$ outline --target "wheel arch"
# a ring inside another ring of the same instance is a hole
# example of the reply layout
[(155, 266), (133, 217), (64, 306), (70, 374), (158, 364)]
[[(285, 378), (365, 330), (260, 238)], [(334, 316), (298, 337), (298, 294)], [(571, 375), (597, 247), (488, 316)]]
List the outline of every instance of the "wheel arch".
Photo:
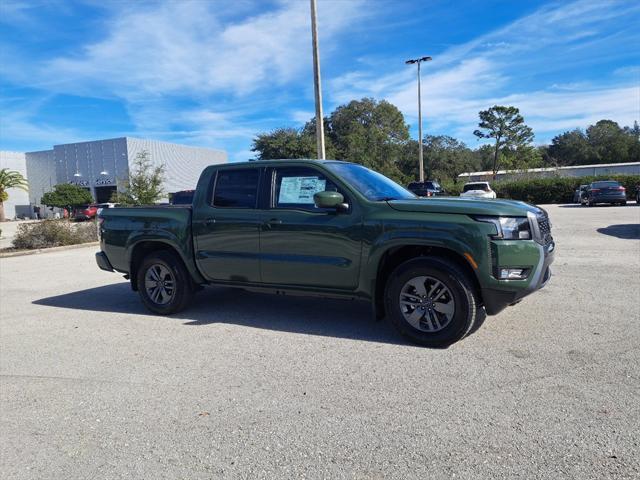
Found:
[(378, 264), (377, 273), (375, 278), (374, 295), (374, 306), (377, 319), (385, 316), (385, 307), (384, 296), (389, 277), (394, 270), (403, 263), (409, 260), (426, 256), (435, 257), (450, 261), (460, 268), (466, 274), (474, 287), (477, 298), (482, 302), (482, 293), (476, 270), (478, 265), (473, 266), (470, 260), (463, 255), (454, 250), (445, 247), (417, 244), (404, 245), (391, 247), (384, 251)]
[(190, 273), (192, 282), (196, 283), (192, 272), (180, 251), (173, 245), (168, 242), (161, 240), (141, 240), (130, 247), (129, 270), (129, 275), (132, 291), (138, 290), (136, 281), (139, 267), (142, 262), (149, 254), (160, 251), (166, 251), (174, 255), (182, 264), (186, 271)]

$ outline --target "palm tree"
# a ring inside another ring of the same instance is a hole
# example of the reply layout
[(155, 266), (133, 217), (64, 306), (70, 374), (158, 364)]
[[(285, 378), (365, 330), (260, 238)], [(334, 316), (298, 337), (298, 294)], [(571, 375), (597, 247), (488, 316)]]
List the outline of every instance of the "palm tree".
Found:
[(4, 168), (0, 170), (0, 222), (5, 221), (4, 203), (9, 197), (7, 190), (13, 188), (17, 188), (28, 192), (28, 183), (21, 173)]

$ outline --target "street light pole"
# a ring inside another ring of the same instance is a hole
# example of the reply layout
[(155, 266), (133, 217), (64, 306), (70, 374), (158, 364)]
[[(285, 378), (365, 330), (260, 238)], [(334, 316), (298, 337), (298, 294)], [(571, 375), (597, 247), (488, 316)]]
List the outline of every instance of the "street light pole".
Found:
[(421, 101), (421, 87), (420, 64), (424, 61), (431, 61), (432, 57), (427, 56), (416, 59), (412, 59), (405, 62), (407, 64), (417, 64), (418, 93), (418, 106), (419, 128), (419, 181), (424, 183), (424, 165), (423, 154), (422, 131), (422, 124)]
[(316, 122), (317, 152), (318, 159), (325, 159), (325, 149), (322, 98), (320, 72), (320, 66), (318, 40), (317, 23), (316, 19), (317, 15), (316, 0), (310, 0), (311, 12), (312, 43), (313, 53), (314, 80), (315, 100)]

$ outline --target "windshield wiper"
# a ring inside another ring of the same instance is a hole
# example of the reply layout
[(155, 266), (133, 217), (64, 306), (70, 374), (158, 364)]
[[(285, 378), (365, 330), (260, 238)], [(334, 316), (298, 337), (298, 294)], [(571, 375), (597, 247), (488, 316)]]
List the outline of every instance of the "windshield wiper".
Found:
[(397, 200), (397, 198), (388, 196), (386, 197), (382, 197), (377, 199), (376, 201), (386, 201)]

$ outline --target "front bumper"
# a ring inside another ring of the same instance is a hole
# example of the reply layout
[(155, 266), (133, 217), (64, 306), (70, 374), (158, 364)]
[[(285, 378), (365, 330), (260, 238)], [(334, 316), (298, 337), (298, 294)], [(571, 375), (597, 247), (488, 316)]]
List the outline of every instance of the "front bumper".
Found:
[[(487, 315), (496, 315), (509, 306), (517, 303), (525, 297), (534, 292), (544, 287), (548, 282), (552, 275), (550, 266), (553, 262), (555, 253), (555, 244), (552, 239), (550, 243), (544, 246), (540, 245), (542, 259), (535, 271), (528, 286), (517, 290), (502, 289), (493, 287), (481, 289), (482, 297)], [(514, 281), (503, 281), (505, 285), (513, 284)]]
[(96, 262), (99, 268), (106, 271), (113, 272), (114, 270), (112, 266), (105, 253), (101, 251), (95, 254)]

